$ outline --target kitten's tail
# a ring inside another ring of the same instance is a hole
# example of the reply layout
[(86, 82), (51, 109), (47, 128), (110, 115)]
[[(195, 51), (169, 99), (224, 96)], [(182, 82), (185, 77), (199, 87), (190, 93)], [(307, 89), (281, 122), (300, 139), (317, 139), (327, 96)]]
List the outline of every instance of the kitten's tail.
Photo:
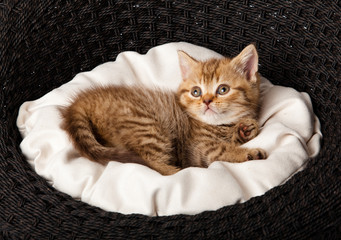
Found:
[(98, 163), (105, 164), (109, 161), (116, 161), (124, 163), (137, 163), (148, 166), (148, 164), (140, 157), (136, 154), (130, 151), (123, 149), (118, 149), (114, 147), (108, 147), (103, 145), (99, 143), (97, 139), (91, 122), (86, 113), (84, 109), (74, 109), (69, 107), (67, 108), (61, 108), (59, 109), (61, 113), (63, 120), (61, 127), (67, 132), (74, 146), (79, 153), (83, 156), (93, 161)]

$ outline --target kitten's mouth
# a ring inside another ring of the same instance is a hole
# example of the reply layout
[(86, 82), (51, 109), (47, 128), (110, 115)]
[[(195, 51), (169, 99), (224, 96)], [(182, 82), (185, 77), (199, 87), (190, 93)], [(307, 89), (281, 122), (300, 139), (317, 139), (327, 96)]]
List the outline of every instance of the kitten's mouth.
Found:
[(208, 106), (207, 107), (204, 112), (204, 115), (210, 115), (217, 114), (213, 109)]

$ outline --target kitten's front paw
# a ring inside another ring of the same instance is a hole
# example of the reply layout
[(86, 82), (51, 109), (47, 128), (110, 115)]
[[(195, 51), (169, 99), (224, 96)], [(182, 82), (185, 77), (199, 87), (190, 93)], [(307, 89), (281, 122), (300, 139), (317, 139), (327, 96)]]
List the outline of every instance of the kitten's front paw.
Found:
[(256, 137), (259, 131), (258, 124), (256, 120), (252, 119), (242, 119), (238, 124), (238, 132), (239, 140), (243, 143), (244, 143)]
[(265, 159), (267, 158), (267, 154), (264, 150), (260, 148), (255, 148), (257, 149), (250, 149), (250, 150), (247, 154), (246, 161), (252, 160), (256, 160)]

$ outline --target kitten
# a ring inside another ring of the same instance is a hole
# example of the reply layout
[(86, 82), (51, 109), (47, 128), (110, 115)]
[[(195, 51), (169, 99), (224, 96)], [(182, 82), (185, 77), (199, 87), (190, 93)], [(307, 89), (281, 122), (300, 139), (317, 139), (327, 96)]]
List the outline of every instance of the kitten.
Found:
[(258, 148), (254, 149), (242, 148), (241, 144), (248, 141), (256, 136), (259, 130), (257, 119), (259, 104), (259, 96), (258, 55), (254, 45), (248, 45), (236, 58), (211, 59), (203, 62), (195, 60), (183, 51), (178, 51), (179, 61), (183, 80), (179, 87), (177, 92), (154, 90), (139, 86), (117, 86), (97, 87), (83, 92), (77, 95), (70, 106), (61, 110), (63, 120), (62, 127), (68, 134), (79, 153), (93, 161), (104, 164), (111, 160), (122, 162), (138, 163), (143, 164), (165, 175), (173, 174), (181, 169), (192, 166), (199, 167), (207, 167), (214, 161), (242, 162), (254, 159), (261, 159), (266, 158), (266, 152)]

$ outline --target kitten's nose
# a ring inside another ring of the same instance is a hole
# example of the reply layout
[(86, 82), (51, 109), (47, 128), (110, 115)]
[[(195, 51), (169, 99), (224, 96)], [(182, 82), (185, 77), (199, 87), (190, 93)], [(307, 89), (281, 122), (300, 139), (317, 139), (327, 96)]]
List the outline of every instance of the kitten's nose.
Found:
[(212, 101), (212, 99), (210, 98), (204, 98), (204, 100), (203, 100), (206, 105), (208, 106)]

